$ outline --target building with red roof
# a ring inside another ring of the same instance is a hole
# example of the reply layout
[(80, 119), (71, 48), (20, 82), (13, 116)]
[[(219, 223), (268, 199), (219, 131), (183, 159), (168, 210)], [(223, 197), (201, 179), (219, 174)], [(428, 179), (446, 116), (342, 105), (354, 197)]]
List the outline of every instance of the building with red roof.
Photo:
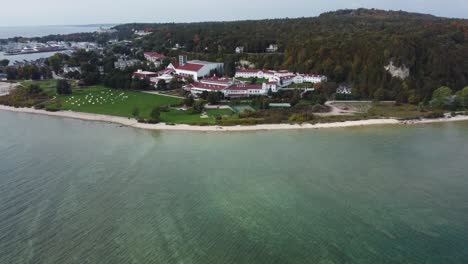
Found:
[(184, 86), (184, 89), (190, 92), (195, 95), (198, 95), (204, 92), (219, 92), (223, 93), (225, 97), (229, 98), (236, 97), (236, 98), (243, 97), (255, 96), (268, 95), (269, 87), (266, 83), (261, 85), (251, 84), (247, 84), (230, 79), (224, 78), (207, 78), (191, 84)]
[(144, 56), (146, 60), (152, 62), (157, 67), (161, 66), (164, 60), (169, 58), (164, 55), (154, 52), (144, 52)]
[(134, 78), (143, 79), (151, 79), (151, 78), (159, 76), (159, 74), (155, 72), (152, 72), (139, 70), (138, 71), (133, 73), (132, 77)]
[(277, 82), (278, 86), (284, 87), (288, 86), (294, 83), (302, 83), (307, 82), (314, 83), (327, 82), (327, 77), (322, 75), (306, 74), (298, 74), (290, 72), (286, 70), (275, 71), (269, 70), (247, 69), (238, 69), (236, 72), (235, 77), (240, 78), (250, 78), (267, 79), (271, 82)]
[(178, 64), (172, 63), (167, 67), (174, 70), (179, 75), (186, 77), (192, 77), (194, 81), (204, 77), (210, 76), (213, 71), (222, 72), (224, 71), (224, 63), (219, 63), (202, 61), (198, 60), (187, 61), (185, 56), (180, 56)]

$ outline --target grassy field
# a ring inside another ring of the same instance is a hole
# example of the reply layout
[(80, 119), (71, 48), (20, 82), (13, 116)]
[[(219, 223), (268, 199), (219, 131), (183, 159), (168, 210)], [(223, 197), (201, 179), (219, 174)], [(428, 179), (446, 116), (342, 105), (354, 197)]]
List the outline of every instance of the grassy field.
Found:
[(287, 88), (294, 88), (301, 89), (310, 88), (314, 88), (314, 84), (313, 83), (309, 83), (305, 82), (303, 83), (294, 83), (288, 86)]
[(431, 112), (421, 112), (418, 106), (406, 104), (400, 105), (396, 105), (393, 103), (376, 103), (368, 110), (367, 115), (374, 117), (398, 118), (401, 119), (415, 119), (427, 116)]
[(63, 110), (70, 110), (80, 112), (94, 113), (101, 114), (125, 117), (132, 117), (133, 108), (137, 107), (140, 112), (140, 117), (144, 118), (148, 118), (153, 107), (158, 106), (166, 106), (174, 104), (179, 104), (182, 100), (177, 98), (148, 94), (135, 91), (117, 90), (111, 89), (101, 86), (90, 86), (92, 87), (73, 89), (73, 95), (61, 95), (56, 98), (61, 102)]
[(347, 111), (354, 111), (360, 113), (366, 113), (372, 108), (374, 104), (371, 102), (336, 102), (332, 105), (342, 110)]
[[(150, 94), (136, 91), (120, 90), (111, 89), (101, 86), (92, 86), (90, 87), (73, 89), (73, 95), (59, 95), (56, 100), (62, 103), (60, 109), (80, 112), (101, 114), (108, 115), (132, 118), (132, 113), (135, 107), (139, 109), (140, 114), (139, 118), (149, 118), (151, 110), (156, 106), (167, 106), (180, 104), (182, 99), (160, 95)], [(228, 109), (215, 109), (206, 111), (208, 116), (204, 118), (199, 114), (193, 114), (189, 112), (170, 108), (168, 112), (161, 112), (161, 121), (166, 123), (183, 124), (215, 124), (217, 115), (230, 116), (234, 113)]]

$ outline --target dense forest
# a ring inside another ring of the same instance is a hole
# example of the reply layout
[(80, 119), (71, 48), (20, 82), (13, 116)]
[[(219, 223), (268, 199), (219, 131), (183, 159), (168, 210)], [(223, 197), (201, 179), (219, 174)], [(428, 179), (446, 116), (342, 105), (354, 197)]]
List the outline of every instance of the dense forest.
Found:
[[(187, 52), (191, 58), (207, 59), (227, 62), (228, 69), (234, 62), (245, 61), (253, 63), (257, 68), (272, 69), (286, 69), (297, 72), (326, 74), (333, 82), (352, 84), (354, 93), (361, 98), (395, 99), (399, 101), (416, 103), (430, 98), (433, 91), (441, 86), (448, 86), (457, 91), (468, 85), (468, 20), (441, 18), (429, 15), (392, 11), (360, 9), (329, 12), (313, 18), (279, 19), (251, 21), (157, 24), (128, 24), (117, 26), (120, 36), (130, 35), (133, 30), (150, 30), (154, 33), (136, 41), (135, 45), (145, 51), (151, 50), (171, 55)], [(410, 75), (405, 80), (393, 76), (384, 68), (391, 62), (398, 67), (408, 68)], [(265, 48), (271, 44), (279, 44), (279, 53), (265, 54)], [(242, 45), (245, 49), (243, 54), (235, 54), (234, 49)], [(171, 49), (177, 44), (185, 48), (177, 50)]]

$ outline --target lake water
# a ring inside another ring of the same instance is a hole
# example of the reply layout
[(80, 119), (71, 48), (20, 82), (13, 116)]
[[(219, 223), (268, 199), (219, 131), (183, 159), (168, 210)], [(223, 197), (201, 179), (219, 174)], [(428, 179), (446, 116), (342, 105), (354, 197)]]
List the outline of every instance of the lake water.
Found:
[(457, 264), (468, 263), (468, 123), (451, 123), (403, 127), (397, 126), (300, 131), (224, 133), (154, 132), (120, 127), (116, 125), (14, 113), (0, 112), (0, 263), (270, 263), (373, 263), (432, 263)]
[[(10, 61), (10, 65), (13, 65), (15, 61), (19, 62), (23, 62), (24, 60), (29, 61), (33, 61), (44, 58), (48, 58), (59, 52), (50, 52), (36, 53), (28, 54), (12, 55), (8, 56), (3, 53), (5, 52), (0, 52), (0, 60), (6, 59)], [(72, 51), (59, 51), (65, 53), (69, 53)]]
[[(23, 37), (41, 37), (50, 35), (55, 34), (65, 34), (80, 33), (93, 32), (97, 31), (101, 27), (109, 28), (113, 25), (85, 25), (81, 26), (33, 26), (11, 27), (0, 27), (0, 39), (4, 39), (16, 37), (20, 36)], [(0, 52), (0, 60), (5, 59), (10, 60), (10, 65), (17, 61), (21, 62), (24, 60), (30, 61), (50, 57), (58, 52), (51, 52), (28, 54), (15, 55), (11, 56), (6, 56), (4, 52)]]
[(65, 25), (63, 26), (30, 26), (8, 27), (0, 27), (0, 39), (6, 39), (16, 37), (39, 37), (56, 34), (65, 34), (80, 33), (93, 32), (97, 30), (101, 27), (100, 25), (86, 26), (69, 26)]

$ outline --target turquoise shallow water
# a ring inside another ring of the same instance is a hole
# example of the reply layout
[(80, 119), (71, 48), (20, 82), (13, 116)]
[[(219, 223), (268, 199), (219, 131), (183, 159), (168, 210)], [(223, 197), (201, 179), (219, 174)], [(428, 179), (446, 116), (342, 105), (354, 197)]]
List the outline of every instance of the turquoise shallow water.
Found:
[(0, 112), (0, 263), (321, 263), (468, 263), (468, 123), (453, 123), (405, 127), (397, 126), (301, 131), (230, 133), (153, 132), (119, 127), (115, 125), (15, 113)]

